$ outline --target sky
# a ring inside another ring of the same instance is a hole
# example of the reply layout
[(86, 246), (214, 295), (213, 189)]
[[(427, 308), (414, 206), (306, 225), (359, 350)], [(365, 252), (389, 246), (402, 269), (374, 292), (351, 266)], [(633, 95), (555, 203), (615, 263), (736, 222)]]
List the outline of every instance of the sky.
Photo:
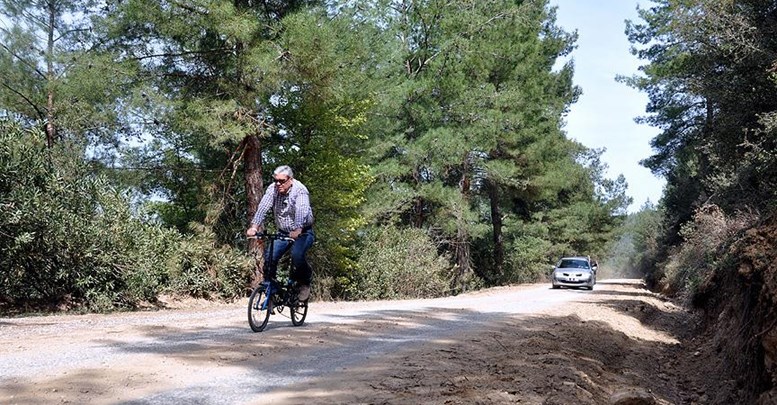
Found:
[(643, 8), (649, 8), (649, 0), (551, 0), (550, 4), (557, 7), (557, 24), (569, 32), (577, 30), (578, 35), (577, 48), (570, 54), (575, 66), (574, 83), (582, 89), (582, 94), (577, 103), (573, 104), (567, 117), (565, 130), (570, 137), (590, 148), (606, 148), (601, 160), (609, 166), (607, 177), (615, 179), (620, 173), (624, 175), (628, 184), (627, 194), (634, 199), (628, 212), (637, 212), (648, 199), (653, 203), (657, 203), (661, 197), (665, 181), (653, 175), (650, 170), (640, 165), (639, 161), (653, 155), (649, 142), (660, 132), (657, 128), (635, 123), (634, 118), (644, 115), (648, 99), (646, 94), (614, 80), (617, 75), (631, 76), (638, 73), (638, 67), (645, 63), (629, 52), (630, 44), (625, 34), (625, 20), (639, 21), (636, 9), (638, 4)]

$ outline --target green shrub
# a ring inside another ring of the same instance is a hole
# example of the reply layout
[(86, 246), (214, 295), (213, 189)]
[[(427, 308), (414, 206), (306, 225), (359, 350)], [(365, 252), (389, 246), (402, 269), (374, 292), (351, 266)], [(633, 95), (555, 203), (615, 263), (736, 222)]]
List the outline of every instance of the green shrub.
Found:
[(228, 246), (216, 246), (215, 235), (201, 227), (196, 234), (182, 238), (175, 251), (169, 257), (167, 262), (170, 279), (167, 291), (174, 294), (185, 295), (202, 298), (216, 298), (229, 299), (243, 296), (253, 274), (254, 263), (252, 258), (235, 250)]
[(358, 263), (358, 274), (355, 280), (355, 299), (384, 299), (436, 297), (446, 294), (449, 289), (448, 275), (450, 266), (446, 258), (439, 255), (436, 245), (423, 230), (412, 228), (401, 229), (395, 227), (388, 226), (371, 229), (365, 233)]
[(0, 122), (0, 248), (4, 253), (0, 260), (0, 302), (12, 307), (44, 307), (75, 306), (97, 311), (134, 305), (140, 301), (154, 300), (165, 280), (164, 262), (159, 259), (167, 254), (178, 239), (178, 234), (141, 222), (133, 217), (129, 200), (110, 186), (104, 178), (91, 175), (81, 160), (79, 150), (65, 144), (47, 149), (44, 134), (25, 130), (12, 123)]
[(697, 209), (692, 221), (683, 225), (680, 232), (684, 240), (682, 244), (673, 250), (665, 264), (663, 271), (664, 278), (661, 282), (665, 291), (670, 294), (677, 294), (688, 297), (692, 297), (697, 292), (698, 288), (712, 273), (717, 267), (718, 253), (721, 246), (740, 230), (748, 226), (753, 221), (745, 216), (729, 217), (716, 205), (709, 204)]
[(231, 298), (242, 295), (252, 272), (250, 261), (246, 256), (227, 247), (217, 245), (212, 234), (201, 230), (196, 236), (184, 238), (178, 232), (141, 220), (130, 204), (128, 196), (116, 190), (103, 177), (92, 175), (81, 159), (83, 153), (58, 144), (53, 150), (47, 147), (43, 133), (23, 129), (9, 122), (0, 122), (0, 252), (0, 310), (50, 309), (75, 307), (95, 311), (137, 306), (140, 302), (153, 302), (162, 291), (171, 291), (201, 297)]
[(551, 244), (549, 241), (535, 237), (528, 236), (516, 239), (506, 247), (506, 261), (504, 281), (505, 284), (536, 282), (546, 279), (549, 272), (548, 252), (551, 248)]

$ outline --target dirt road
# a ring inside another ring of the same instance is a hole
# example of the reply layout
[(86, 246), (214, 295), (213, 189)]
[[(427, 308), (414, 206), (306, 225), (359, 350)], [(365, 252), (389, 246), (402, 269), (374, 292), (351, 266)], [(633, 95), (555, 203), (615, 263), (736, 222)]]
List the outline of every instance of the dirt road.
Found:
[(312, 303), (306, 324), (295, 328), (287, 318), (273, 315), (265, 332), (253, 334), (247, 324), (244, 301), (231, 304), (196, 304), (186, 308), (152, 312), (97, 315), (0, 318), (0, 404), (170, 404), (319, 403), (546, 403), (615, 403), (624, 398), (643, 399), (649, 403), (714, 403), (715, 398), (694, 384), (692, 358), (681, 334), (693, 328), (692, 315), (642, 288), (638, 280), (611, 280), (598, 283), (594, 291), (551, 290), (548, 284), (498, 288), (442, 299), (380, 302)]

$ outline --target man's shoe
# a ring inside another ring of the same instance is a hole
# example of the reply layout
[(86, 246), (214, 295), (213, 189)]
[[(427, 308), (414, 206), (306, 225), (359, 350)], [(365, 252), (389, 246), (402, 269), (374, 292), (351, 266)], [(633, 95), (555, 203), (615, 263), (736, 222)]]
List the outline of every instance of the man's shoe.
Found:
[(310, 295), (310, 286), (308, 285), (301, 285), (299, 286), (298, 299), (300, 301), (306, 301), (309, 299)]

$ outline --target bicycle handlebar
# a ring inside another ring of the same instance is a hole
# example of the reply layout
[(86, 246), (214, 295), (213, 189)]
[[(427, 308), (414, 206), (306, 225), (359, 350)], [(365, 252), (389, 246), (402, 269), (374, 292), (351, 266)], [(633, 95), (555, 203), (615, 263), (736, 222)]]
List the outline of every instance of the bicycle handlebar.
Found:
[(254, 236), (247, 236), (248, 239), (260, 239), (277, 240), (281, 240), (290, 242), (294, 242), (295, 240), (287, 235), (279, 233), (269, 233), (265, 232), (255, 234)]

